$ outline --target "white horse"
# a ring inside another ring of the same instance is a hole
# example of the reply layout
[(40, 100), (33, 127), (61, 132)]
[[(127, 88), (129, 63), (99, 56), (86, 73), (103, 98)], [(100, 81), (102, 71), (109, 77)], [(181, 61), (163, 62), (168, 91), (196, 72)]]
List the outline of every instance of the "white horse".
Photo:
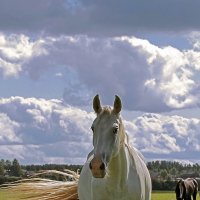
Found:
[(149, 173), (141, 154), (137, 150), (130, 147), (128, 141), (128, 137), (125, 132), (120, 113), (122, 107), (120, 98), (116, 95), (113, 109), (107, 106), (102, 108), (98, 94), (93, 99), (93, 108), (97, 115), (97, 116), (93, 123), (91, 128), (93, 132), (93, 144), (94, 148), (92, 152), (89, 153), (88, 158), (81, 172), (78, 185), (78, 195), (80, 200), (151, 200), (151, 181)]

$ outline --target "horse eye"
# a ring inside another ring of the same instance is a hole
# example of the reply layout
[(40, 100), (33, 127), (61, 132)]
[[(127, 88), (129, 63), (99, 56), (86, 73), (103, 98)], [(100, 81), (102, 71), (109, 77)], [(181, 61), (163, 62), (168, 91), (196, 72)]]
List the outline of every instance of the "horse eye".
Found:
[(113, 129), (113, 133), (116, 134), (118, 130), (118, 127), (114, 127)]
[(91, 126), (91, 129), (94, 133), (94, 128), (95, 127)]

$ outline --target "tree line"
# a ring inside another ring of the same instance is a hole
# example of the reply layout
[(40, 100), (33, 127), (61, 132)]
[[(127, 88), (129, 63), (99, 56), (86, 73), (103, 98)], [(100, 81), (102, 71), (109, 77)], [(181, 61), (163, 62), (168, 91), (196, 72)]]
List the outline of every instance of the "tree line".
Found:
[(8, 182), (12, 182), (17, 180), (21, 178), (22, 174), (21, 166), (20, 165), (17, 159), (14, 159), (13, 161), (1, 159), (0, 162), (0, 184), (2, 184)]
[[(148, 162), (147, 165), (151, 176), (153, 189), (156, 190), (174, 190), (177, 180), (177, 178), (184, 178), (193, 177), (195, 178), (200, 177), (200, 165), (196, 163), (197, 164), (183, 164), (179, 162), (167, 161), (156, 161)], [(67, 169), (77, 172), (78, 170), (81, 171), (83, 165), (75, 165), (59, 164), (29, 165), (21, 165), (17, 159), (12, 160), (12, 161), (0, 159), (0, 184), (7, 182), (14, 181), (22, 178), (26, 178), (44, 170), (54, 170), (63, 171)], [(63, 176), (57, 175), (48, 175), (48, 178), (55, 180), (65, 180)]]
[(181, 178), (185, 179), (190, 177), (191, 178), (197, 178), (199, 182), (200, 172), (200, 165), (196, 163), (197, 164), (183, 164), (178, 162), (166, 161), (151, 161), (153, 162), (148, 162), (147, 165), (148, 168), (150, 173), (152, 182), (152, 186), (153, 190), (174, 190), (176, 186), (176, 184), (179, 178)]
[(148, 161), (147, 166), (152, 176), (158, 177), (163, 180), (169, 180), (179, 178), (187, 178), (187, 176), (198, 177), (200, 176), (200, 166), (198, 163), (194, 164), (183, 164), (179, 162), (166, 161), (162, 160), (164, 161), (155, 161), (149, 162)]

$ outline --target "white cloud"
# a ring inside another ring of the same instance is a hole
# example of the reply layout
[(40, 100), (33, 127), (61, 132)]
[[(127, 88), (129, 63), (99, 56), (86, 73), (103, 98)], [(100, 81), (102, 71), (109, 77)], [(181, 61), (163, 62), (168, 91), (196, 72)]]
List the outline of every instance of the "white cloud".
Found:
[(54, 69), (63, 66), (66, 70), (66, 74), (62, 74), (62, 79), (66, 80), (66, 86), (63, 97), (67, 103), (74, 105), (87, 105), (94, 94), (99, 93), (103, 95), (106, 103), (111, 102), (115, 94), (121, 96), (124, 102), (124, 108), (131, 110), (138, 110), (150, 112), (157, 112), (194, 107), (199, 106), (200, 92), (200, 82), (197, 74), (200, 74), (199, 62), (200, 52), (192, 49), (186, 50), (180, 50), (170, 46), (164, 47), (158, 47), (145, 40), (132, 37), (102, 38), (92, 38), (85, 36), (73, 36), (48, 37), (31, 42), (29, 36), (19, 35), (7, 37), (2, 36), (1, 42), (3, 47), (1, 53), (4, 64), (0, 65), (3, 70), (2, 74), (5, 76), (17, 75), (21, 72), (24, 74), (29, 74), (31, 78), (38, 79), (43, 73), (47, 73), (49, 69)]
[(20, 135), (16, 135), (16, 133), (18, 130), (20, 126), (17, 122), (11, 120), (6, 114), (2, 113), (0, 113), (0, 145), (3, 144), (8, 144), (21, 142), (21, 140)]
[[(12, 97), (5, 99), (0, 99), (0, 116), (1, 120), (0, 127), (1, 132), (0, 137), (1, 146), (0, 157), (7, 159), (13, 157), (19, 158), (22, 162), (31, 163), (35, 163), (56, 162), (61, 161), (69, 163), (83, 163), (92, 145), (91, 140), (91, 136), (92, 136), (90, 128), (94, 115), (93, 113), (88, 113), (85, 111), (74, 107), (66, 106), (60, 100), (49, 100), (32, 98)], [(5, 152), (7, 148), (7, 154)]]
[(193, 118), (189, 119), (178, 116), (165, 116), (157, 114), (145, 114), (142, 117), (138, 117), (131, 122), (135, 125), (134, 128), (135, 129), (128, 127), (129, 132), (135, 133), (131, 135), (131, 139), (134, 145), (143, 152), (148, 155), (152, 155), (155, 154), (159, 155), (163, 154), (167, 154), (174, 158), (173, 156), (181, 154), (184, 152), (186, 152), (192, 157), (193, 152), (199, 152), (199, 147), (200, 135), (199, 131), (200, 125), (200, 120)]
[(18, 75), (23, 69), (24, 65), (26, 65), (27, 61), (31, 58), (37, 57), (37, 56), (46, 54), (45, 48), (41, 48), (43, 42), (41, 39), (37, 40), (34, 42), (31, 41), (29, 37), (21, 34), (22, 35), (13, 34), (8, 36), (4, 35), (6, 34), (0, 33), (0, 74), (1, 74), (5, 77), (14, 76), (18, 76)]
[(6, 61), (1, 58), (0, 59), (0, 71), (3, 75), (4, 77), (13, 76), (17, 76), (18, 73), (22, 70), (20, 65), (18, 64), (16, 64), (10, 63)]
[[(17, 158), (24, 163), (48, 163), (52, 162), (61, 163), (78, 163), (83, 164), (87, 155), (92, 149), (92, 134), (90, 128), (95, 117), (94, 113), (87, 112), (77, 108), (66, 105), (61, 100), (49, 100), (32, 98), (13, 97), (5, 99), (0, 98), (0, 116), (1, 120), (0, 127), (0, 157), (7, 159)], [(200, 135), (199, 133), (200, 125), (200, 120), (195, 118), (190, 119), (177, 116), (166, 116), (158, 114), (145, 114), (132, 120), (124, 120), (126, 130), (134, 147), (138, 148), (145, 156), (148, 160), (164, 158), (188, 160), (198, 160)]]
[(193, 45), (193, 49), (199, 51), (200, 49), (200, 32), (198, 31), (192, 31), (189, 36), (189, 40), (192, 45)]
[(36, 145), (27, 145), (14, 144), (10, 145), (0, 145), (0, 157), (5, 159), (12, 160), (15, 158), (19, 160), (24, 163), (43, 163), (44, 160), (46, 156), (42, 151), (40, 151), (38, 146)]
[(200, 70), (196, 66), (199, 62), (198, 58), (200, 54), (199, 52), (188, 50), (181, 51), (175, 48), (171, 47), (166, 47), (160, 48), (156, 46), (151, 44), (147, 41), (135, 38), (122, 37), (121, 39), (130, 42), (134, 48), (139, 48), (141, 53), (145, 58), (149, 64), (148, 69), (150, 76), (145, 82), (145, 87), (156, 95), (162, 96), (162, 100), (170, 109), (177, 108), (183, 108), (192, 106), (196, 106), (199, 101), (198, 96), (198, 92), (193, 93), (197, 83), (198, 85), (200, 80), (195, 80), (193, 76), (196, 70)]
[(57, 38), (46, 38), (45, 43), (45, 48), (49, 55), (39, 59), (39, 63), (36, 59), (29, 63), (27, 69), (32, 77), (39, 76), (40, 73), (46, 70), (50, 67), (55, 67), (55, 63), (66, 66), (66, 69), (73, 71), (76, 76), (76, 81), (67, 81), (66, 85), (69, 84), (64, 93), (64, 97), (67, 102), (73, 104), (87, 104), (89, 98), (91, 100), (91, 94), (99, 93), (106, 97), (105, 101), (109, 103), (115, 94), (119, 94), (124, 100), (125, 108), (136, 110), (151, 111), (155, 112), (194, 107), (199, 104), (199, 97), (200, 83), (195, 74), (200, 72), (199, 65), (199, 59), (200, 53), (193, 50), (184, 50), (182, 51), (172, 47), (159, 47), (152, 44), (147, 41), (133, 37), (103, 38), (88, 38), (87, 36), (65, 37), (64, 36)]

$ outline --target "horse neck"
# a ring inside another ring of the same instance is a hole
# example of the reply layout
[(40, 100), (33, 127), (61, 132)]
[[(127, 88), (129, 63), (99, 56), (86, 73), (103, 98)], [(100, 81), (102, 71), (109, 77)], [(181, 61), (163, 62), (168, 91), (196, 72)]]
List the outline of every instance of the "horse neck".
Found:
[[(127, 137), (125, 133), (123, 132), (124, 135), (122, 135), (123, 139), (123, 142), (120, 142), (120, 148), (118, 153), (116, 156), (112, 157), (109, 163), (108, 168), (108, 175), (107, 180), (108, 180), (110, 184), (114, 183), (115, 187), (117, 187), (122, 188), (124, 184), (125, 186), (125, 181), (127, 180), (128, 172), (128, 167), (129, 169), (126, 150), (126, 145), (124, 141), (126, 141), (126, 137)], [(124, 129), (121, 130), (124, 131)]]
[(125, 151), (123, 147), (121, 147), (121, 148), (118, 155), (112, 158), (108, 166), (108, 179), (110, 182), (114, 182), (115, 185), (117, 185), (121, 186), (126, 179), (127, 175), (127, 170), (128, 172), (127, 165), (127, 160)]

